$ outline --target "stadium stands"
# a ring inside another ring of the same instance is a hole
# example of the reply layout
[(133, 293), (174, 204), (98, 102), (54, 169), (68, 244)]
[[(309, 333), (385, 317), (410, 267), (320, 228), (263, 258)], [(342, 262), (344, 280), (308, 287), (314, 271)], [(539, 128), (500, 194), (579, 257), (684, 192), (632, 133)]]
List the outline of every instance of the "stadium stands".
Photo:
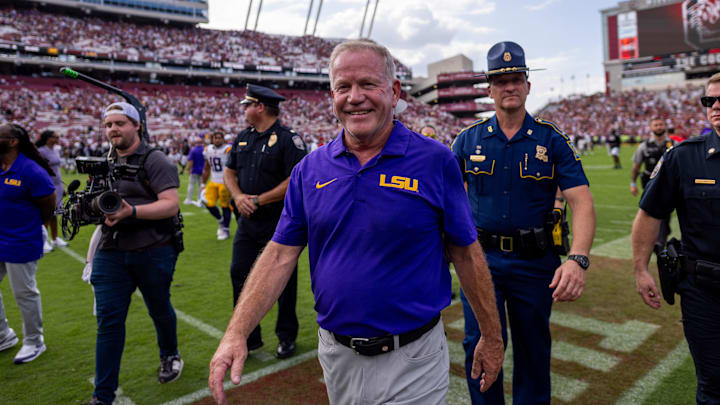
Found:
[(609, 95), (601, 94), (574, 96), (549, 104), (536, 115), (553, 122), (560, 128), (570, 135), (587, 135), (605, 137), (613, 128), (617, 128), (621, 134), (636, 136), (649, 136), (648, 122), (650, 118), (657, 116), (666, 120), (668, 127), (674, 129), (675, 134), (685, 138), (701, 134), (708, 125), (704, 110), (700, 105), (699, 99), (705, 90), (701, 86), (695, 87), (689, 86), (685, 88), (670, 88), (660, 91), (636, 90)]

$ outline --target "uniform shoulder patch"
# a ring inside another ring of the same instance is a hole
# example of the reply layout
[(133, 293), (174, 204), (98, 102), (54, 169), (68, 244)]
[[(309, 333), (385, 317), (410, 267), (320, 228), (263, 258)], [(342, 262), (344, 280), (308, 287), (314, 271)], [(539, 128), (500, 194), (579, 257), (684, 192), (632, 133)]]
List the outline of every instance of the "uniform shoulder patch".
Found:
[(292, 138), (293, 142), (297, 149), (304, 150), (305, 150), (305, 145), (302, 139), (299, 135), (293, 135)]

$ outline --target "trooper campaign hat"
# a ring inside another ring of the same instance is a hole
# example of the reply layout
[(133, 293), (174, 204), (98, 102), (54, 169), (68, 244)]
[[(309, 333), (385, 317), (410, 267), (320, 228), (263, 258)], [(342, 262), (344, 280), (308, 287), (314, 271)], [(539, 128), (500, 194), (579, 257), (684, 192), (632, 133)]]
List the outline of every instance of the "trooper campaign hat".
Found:
[(520, 72), (528, 72), (532, 70), (544, 70), (542, 69), (531, 69), (526, 66), (524, 51), (521, 46), (514, 42), (508, 41), (504, 41), (496, 44), (488, 50), (487, 58), (488, 70), (481, 75), (489, 77), (496, 75)]
[(240, 104), (259, 103), (277, 108), (279, 107), (279, 103), (286, 100), (285, 98), (276, 92), (269, 88), (253, 84), (247, 84), (247, 91), (244, 100), (240, 102)]

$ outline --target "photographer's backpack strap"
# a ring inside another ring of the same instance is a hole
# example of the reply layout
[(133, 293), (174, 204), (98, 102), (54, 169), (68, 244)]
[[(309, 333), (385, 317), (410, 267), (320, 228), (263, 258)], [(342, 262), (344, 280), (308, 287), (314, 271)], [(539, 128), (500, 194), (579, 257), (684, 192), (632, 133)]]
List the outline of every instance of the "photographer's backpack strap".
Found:
[(142, 155), (139, 162), (139, 171), (137, 177), (141, 184), (149, 194), (154, 195), (157, 199), (157, 196), (150, 186), (150, 181), (148, 177), (144, 168), (144, 165), (148, 157), (152, 152), (157, 151), (162, 151), (160, 148), (155, 147), (151, 148)]

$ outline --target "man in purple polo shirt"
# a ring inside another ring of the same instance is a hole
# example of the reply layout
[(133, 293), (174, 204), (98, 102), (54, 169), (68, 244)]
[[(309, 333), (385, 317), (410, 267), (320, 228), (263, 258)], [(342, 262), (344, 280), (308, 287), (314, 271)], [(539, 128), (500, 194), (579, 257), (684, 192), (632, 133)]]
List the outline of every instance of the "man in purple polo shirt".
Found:
[[(41, 299), (36, 280), (37, 260), (43, 256), (43, 239), (41, 229), (42, 223), (53, 217), (55, 205), (55, 188), (49, 174), (54, 173), (46, 161), (30, 141), (28, 134), (22, 127), (12, 124), (2, 124), (0, 128), (0, 210), (3, 218), (0, 222), (0, 281), (7, 273), (12, 291), (21, 313), (23, 322), (23, 346), (14, 358), (14, 364), (26, 363), (35, 359), (46, 350), (43, 336)], [(9, 327), (4, 308), (2, 297), (0, 294), (0, 351), (8, 349), (16, 345), (19, 339), (13, 329)]]
[(334, 112), (344, 129), (334, 141), (307, 156), (293, 170), (286, 195), (284, 211), (272, 240), (256, 262), (225, 334), (210, 364), (209, 385), (216, 402), (227, 403), (222, 387), (226, 370), (230, 369), (232, 383), (239, 384), (247, 352), (246, 337), (274, 303), (291, 274), (303, 247), (308, 244), (312, 287), (319, 326), (319, 356), (331, 404), (399, 402), (430, 404), (444, 403), (449, 382), (449, 355), (439, 312), (450, 303), (451, 278), (442, 247), (446, 247), (464, 290), (470, 289), (469, 299), (483, 331), (483, 340), (476, 347), (473, 372), (484, 391), (495, 381), (503, 360), (503, 346), (493, 289), (476, 233), (457, 161), (449, 149), (410, 130), (392, 118), (402, 88), (395, 77), (394, 60), (387, 49), (373, 42), (360, 40), (342, 43), (335, 48), (330, 59), (330, 81)]

